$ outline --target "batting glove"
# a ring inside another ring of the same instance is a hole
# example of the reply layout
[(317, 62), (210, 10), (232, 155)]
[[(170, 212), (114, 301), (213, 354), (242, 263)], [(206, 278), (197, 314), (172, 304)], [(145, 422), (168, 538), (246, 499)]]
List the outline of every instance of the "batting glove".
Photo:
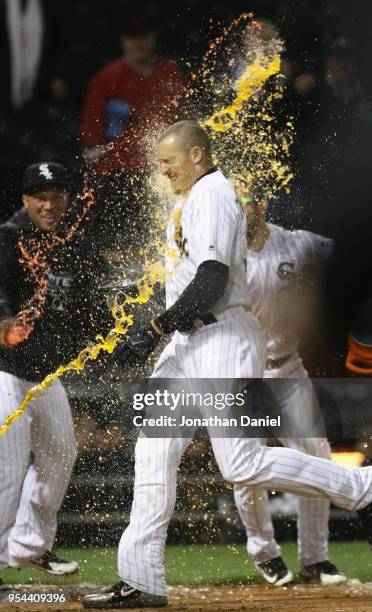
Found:
[(126, 341), (121, 345), (118, 348), (116, 353), (119, 363), (124, 366), (139, 366), (145, 363), (148, 358), (155, 349), (159, 342), (162, 334), (160, 330), (155, 328), (151, 322), (145, 329), (128, 336)]

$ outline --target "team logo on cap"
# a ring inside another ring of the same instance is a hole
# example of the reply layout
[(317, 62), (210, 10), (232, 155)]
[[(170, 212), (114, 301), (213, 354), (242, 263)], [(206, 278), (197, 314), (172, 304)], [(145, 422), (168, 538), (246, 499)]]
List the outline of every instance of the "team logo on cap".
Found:
[(47, 180), (49, 180), (53, 179), (53, 175), (49, 168), (47, 163), (46, 163), (39, 165), (39, 171), (40, 175), (44, 176)]

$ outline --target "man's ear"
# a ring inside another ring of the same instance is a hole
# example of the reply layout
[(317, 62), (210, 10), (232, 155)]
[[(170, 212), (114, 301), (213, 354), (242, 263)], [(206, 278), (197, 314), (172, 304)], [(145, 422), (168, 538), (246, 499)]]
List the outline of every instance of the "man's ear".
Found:
[(190, 152), (191, 157), (192, 161), (195, 165), (200, 163), (202, 161), (203, 155), (203, 151), (201, 147), (194, 145), (196, 146), (193, 146)]
[(23, 194), (22, 197), (22, 201), (25, 208), (27, 208), (28, 204), (28, 196), (25, 194)]
[(269, 201), (266, 199), (262, 199), (258, 202), (258, 206), (260, 210), (260, 212), (265, 213), (266, 213), (269, 205)]

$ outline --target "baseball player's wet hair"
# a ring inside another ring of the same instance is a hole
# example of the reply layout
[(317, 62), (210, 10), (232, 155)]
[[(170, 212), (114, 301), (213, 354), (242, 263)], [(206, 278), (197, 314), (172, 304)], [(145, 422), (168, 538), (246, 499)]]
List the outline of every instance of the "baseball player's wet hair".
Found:
[(175, 136), (184, 150), (189, 151), (191, 150), (193, 146), (197, 146), (203, 149), (208, 156), (212, 155), (210, 139), (206, 131), (197, 123), (191, 120), (182, 120), (171, 125), (162, 132), (159, 138), (159, 143), (161, 142), (170, 136)]

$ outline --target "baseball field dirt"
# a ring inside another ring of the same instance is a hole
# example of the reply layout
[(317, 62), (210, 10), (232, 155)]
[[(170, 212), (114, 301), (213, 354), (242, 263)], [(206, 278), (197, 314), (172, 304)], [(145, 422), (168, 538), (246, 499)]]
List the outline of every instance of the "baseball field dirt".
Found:
[[(316, 612), (324, 610), (331, 612), (372, 612), (372, 583), (361, 584), (358, 580), (350, 580), (345, 585), (336, 587), (323, 587), (311, 585), (301, 585), (288, 588), (272, 588), (261, 585), (243, 586), (218, 586), (189, 588), (189, 587), (170, 587), (168, 610), (174, 612), (188, 611), (192, 612), (201, 611), (205, 612), (214, 611), (233, 611), (270, 612), (303, 610), (307, 612)], [(0, 605), (0, 610), (12, 612), (79, 612), (83, 610), (80, 599), (83, 594), (98, 590), (96, 585), (81, 584), (68, 589), (71, 598), (69, 603), (52, 605), (30, 604), (11, 604), (3, 601)], [(25, 591), (30, 594), (35, 587), (26, 586)], [(48, 592), (54, 591), (53, 587), (49, 584)]]

